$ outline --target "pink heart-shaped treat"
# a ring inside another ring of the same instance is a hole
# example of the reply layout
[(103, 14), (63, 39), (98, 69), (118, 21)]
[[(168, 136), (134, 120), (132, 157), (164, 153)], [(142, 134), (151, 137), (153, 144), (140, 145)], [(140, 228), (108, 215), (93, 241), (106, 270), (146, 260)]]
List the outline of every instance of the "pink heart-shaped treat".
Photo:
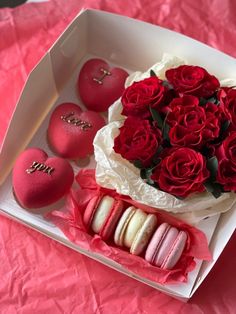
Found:
[(64, 196), (69, 191), (74, 179), (74, 175), (73, 170), (69, 162), (59, 157), (53, 157), (49, 158), (46, 152), (38, 148), (29, 148), (20, 155), (16, 161), (13, 171), (13, 189), (17, 200), (21, 206), (27, 209), (36, 209), (50, 205), (56, 202)]
[(62, 157), (70, 159), (77, 159), (84, 158), (88, 155), (92, 155), (94, 150), (93, 145), (93, 141), (97, 131), (105, 125), (105, 121), (100, 114), (92, 111), (82, 111), (78, 105), (71, 103), (63, 103), (56, 108), (53, 112), (50, 119), (48, 130), (48, 140), (50, 145), (54, 152)]
[(98, 112), (102, 112), (107, 110), (110, 105), (121, 96), (124, 90), (124, 86), (128, 73), (124, 70), (120, 68), (110, 67), (104, 60), (98, 59), (89, 59), (83, 66), (80, 72), (78, 80), (78, 88), (81, 99), (88, 109)]

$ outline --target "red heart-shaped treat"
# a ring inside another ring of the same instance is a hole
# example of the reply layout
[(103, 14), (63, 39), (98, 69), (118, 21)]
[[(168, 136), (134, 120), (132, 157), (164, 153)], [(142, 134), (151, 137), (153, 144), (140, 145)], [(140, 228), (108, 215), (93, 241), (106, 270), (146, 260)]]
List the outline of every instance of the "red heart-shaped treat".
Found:
[(93, 141), (97, 131), (105, 125), (105, 121), (100, 114), (92, 111), (82, 111), (78, 105), (71, 103), (63, 103), (56, 108), (53, 112), (50, 119), (48, 130), (48, 140), (51, 147), (57, 154), (65, 158), (73, 159), (77, 159), (84, 158), (88, 155), (93, 154), (94, 149), (93, 146)]
[(81, 99), (88, 109), (98, 112), (102, 112), (107, 110), (110, 105), (121, 96), (124, 90), (124, 84), (128, 74), (126, 71), (120, 68), (113, 68), (108, 65), (104, 60), (98, 59), (89, 59), (83, 66), (80, 72), (78, 80), (78, 88)]
[(56, 202), (64, 196), (69, 190), (73, 182), (74, 176), (73, 170), (69, 162), (59, 157), (55, 157), (49, 158), (47, 154), (42, 150), (38, 148), (29, 148), (22, 153), (18, 158), (13, 169), (13, 189), (16, 197), (21, 206), (27, 209), (36, 209), (50, 205)]

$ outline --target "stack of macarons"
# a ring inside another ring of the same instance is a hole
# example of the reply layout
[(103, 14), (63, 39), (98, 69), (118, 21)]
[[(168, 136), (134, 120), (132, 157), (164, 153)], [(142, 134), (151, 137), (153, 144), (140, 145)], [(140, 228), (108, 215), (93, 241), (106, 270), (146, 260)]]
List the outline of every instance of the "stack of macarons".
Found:
[(118, 246), (128, 249), (131, 254), (142, 256), (151, 264), (164, 269), (173, 269), (179, 260), (185, 248), (187, 240), (187, 234), (185, 231), (181, 231), (167, 223), (163, 223), (158, 226), (158, 220), (156, 215), (147, 213), (140, 209), (133, 206), (131, 206), (125, 209), (125, 205), (123, 201), (107, 195), (101, 195), (91, 199), (85, 210), (83, 218), (87, 230), (99, 235), (100, 235), (103, 240), (108, 240), (112, 241)]

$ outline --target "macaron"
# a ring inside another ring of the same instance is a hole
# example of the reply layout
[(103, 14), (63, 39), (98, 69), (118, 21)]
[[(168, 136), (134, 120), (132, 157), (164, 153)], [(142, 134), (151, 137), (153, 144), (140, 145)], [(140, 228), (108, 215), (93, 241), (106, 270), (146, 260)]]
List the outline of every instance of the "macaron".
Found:
[(119, 200), (107, 195), (100, 195), (92, 198), (87, 206), (83, 216), (83, 220), (85, 225), (87, 229), (91, 229), (96, 234), (100, 235), (103, 240), (107, 240), (111, 237), (113, 233), (117, 223), (122, 213), (124, 204), (122, 200)]
[(74, 179), (74, 172), (69, 162), (59, 157), (48, 157), (47, 153), (38, 148), (29, 148), (20, 154), (15, 163), (13, 170), (12, 181), (14, 194), (17, 201), (23, 208), (33, 211), (36, 209), (42, 208), (50, 205), (58, 201), (69, 192), (69, 191)]
[(176, 227), (171, 226), (167, 223), (162, 223), (157, 229), (154, 234), (146, 250), (145, 259), (152, 264), (161, 268), (166, 269), (172, 269), (176, 264), (179, 260), (182, 254), (186, 244), (187, 238), (187, 233), (184, 231), (179, 231)]
[(157, 224), (157, 217), (153, 214), (148, 214), (141, 210), (132, 206), (127, 208), (120, 219), (115, 231), (114, 237), (114, 241), (117, 245), (122, 247), (126, 247), (130, 249), (130, 253), (135, 255), (139, 255), (143, 252), (147, 245), (149, 240), (153, 233)]

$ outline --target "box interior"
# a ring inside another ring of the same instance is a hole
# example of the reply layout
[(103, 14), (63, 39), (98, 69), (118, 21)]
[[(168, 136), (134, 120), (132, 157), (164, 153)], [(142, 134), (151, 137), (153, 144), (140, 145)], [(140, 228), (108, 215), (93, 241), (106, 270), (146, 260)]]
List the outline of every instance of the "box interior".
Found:
[[(170, 53), (185, 59), (190, 63), (203, 66), (220, 78), (233, 76), (236, 71), (236, 65), (234, 59), (192, 39), (168, 30), (152, 25), (127, 18), (93, 10), (85, 10), (69, 26), (46, 55), (30, 74), (16, 108), (4, 142), (0, 156), (0, 164), (1, 168), (0, 181), (2, 185), (0, 189), (0, 206), (2, 213), (25, 224), (74, 249), (153, 287), (177, 297), (187, 299), (195, 292), (214, 264), (235, 229), (236, 221), (236, 213), (234, 209), (224, 214), (207, 219), (201, 222), (197, 227), (205, 232), (210, 243), (210, 247), (213, 254), (213, 261), (209, 263), (198, 263), (196, 269), (189, 274), (189, 280), (187, 284), (162, 286), (130, 273), (114, 262), (97, 254), (85, 251), (67, 240), (60, 230), (39, 215), (31, 214), (18, 206), (12, 194), (10, 171), (18, 154), (27, 146), (39, 146), (51, 155), (52, 153), (46, 142), (46, 132), (51, 111), (59, 104), (66, 101), (78, 103), (84, 109), (75, 87), (79, 71), (84, 62), (90, 58), (97, 57), (107, 60), (110, 64), (122, 67), (131, 72), (137, 70), (145, 70), (162, 58), (163, 53)], [(92, 157), (87, 167), (94, 168), (95, 163)], [(78, 165), (73, 164), (75, 172), (79, 169)]]

